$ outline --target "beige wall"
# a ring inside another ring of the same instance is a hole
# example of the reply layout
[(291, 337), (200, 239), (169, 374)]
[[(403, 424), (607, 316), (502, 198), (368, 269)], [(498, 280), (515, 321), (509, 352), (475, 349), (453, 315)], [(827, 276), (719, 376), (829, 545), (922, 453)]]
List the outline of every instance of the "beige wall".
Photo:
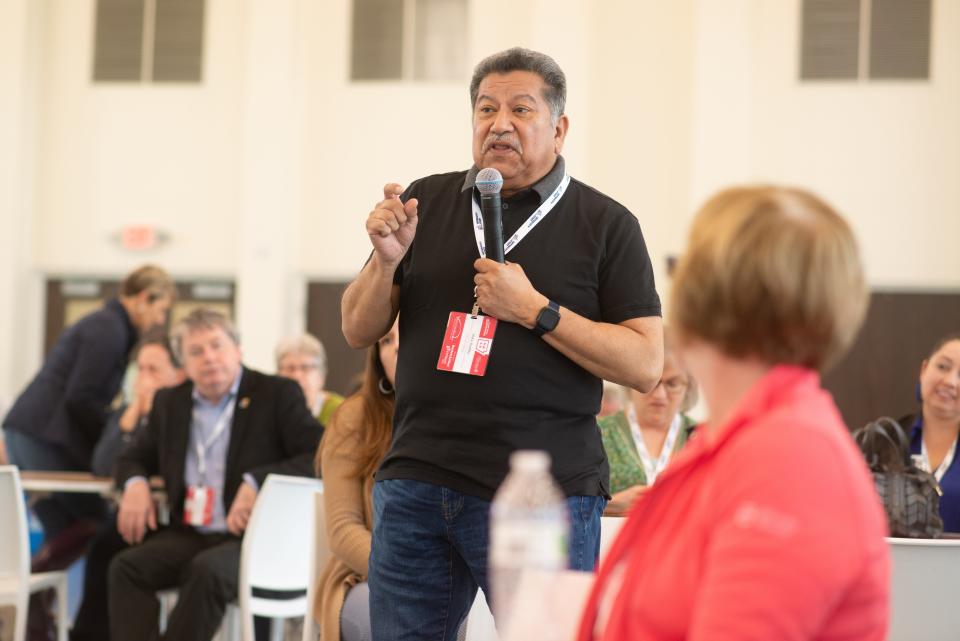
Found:
[(871, 283), (877, 287), (914, 288), (960, 288), (960, 253), (955, 249), (960, 227), (960, 2), (935, 0), (931, 80), (927, 82), (801, 83), (796, 79), (799, 2), (768, 2), (760, 0), (699, 1), (691, 203), (697, 205), (716, 188), (733, 181), (770, 181), (809, 186), (833, 203), (851, 220), (858, 235)]
[[(0, 396), (11, 396), (38, 366), (41, 283), (46, 274), (119, 275), (142, 260), (160, 261), (180, 276), (220, 276), (238, 279), (239, 319), (251, 364), (269, 369), (273, 340), (303, 324), (303, 280), (350, 278), (370, 251), (362, 222), (388, 180), (404, 183), (427, 173), (463, 169), (471, 163), (467, 78), (473, 64), (488, 53), (519, 43), (549, 52), (568, 71), (571, 128), (565, 151), (571, 173), (627, 205), (639, 217), (665, 295), (664, 258), (680, 251), (692, 211), (710, 192), (729, 182), (776, 181), (811, 186), (847, 213), (858, 231), (873, 285), (919, 288), (960, 286), (960, 252), (955, 251), (960, 219), (960, 2), (934, 0), (933, 78), (929, 83), (798, 83), (796, 70), (799, 0), (548, 0), (472, 2), (464, 81), (438, 84), (352, 83), (348, 80), (350, 0), (208, 0), (203, 85), (94, 85), (89, 81), (95, 0), (14, 0), (0, 5), (0, 92), (0, 130), (11, 143), (0, 150), (0, 181), (11, 189), (1, 194), (4, 278), (0, 278), (0, 305), (21, 310), (16, 320), (0, 319), (0, 347), (10, 352), (0, 371)], [(151, 222), (170, 234), (171, 242), (149, 255), (128, 254), (111, 239), (123, 225)]]
[[(90, 82), (95, 0), (49, 0), (43, 39), (44, 60), (39, 173), (33, 242), (36, 268), (43, 272), (117, 274), (147, 258), (166, 264), (181, 273), (204, 275), (231, 275), (236, 268), (236, 221), (240, 205), (240, 139), (243, 67), (239, 63), (245, 46), (242, 4), (229, 0), (210, 0), (208, 7), (203, 84), (191, 85), (96, 83)], [(171, 242), (150, 255), (130, 255), (110, 238), (126, 224), (151, 223), (170, 234)]]

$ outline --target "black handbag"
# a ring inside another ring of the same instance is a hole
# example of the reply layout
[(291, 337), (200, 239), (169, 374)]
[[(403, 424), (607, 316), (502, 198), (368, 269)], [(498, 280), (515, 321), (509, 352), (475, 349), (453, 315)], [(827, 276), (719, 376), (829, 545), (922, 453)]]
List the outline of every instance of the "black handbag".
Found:
[(883, 417), (867, 424), (853, 433), (853, 438), (863, 453), (886, 512), (891, 536), (913, 538), (938, 538), (943, 532), (943, 522), (939, 512), (940, 500), (942, 492), (936, 479), (932, 474), (918, 467), (910, 454), (909, 442), (901, 425), (891, 418)]

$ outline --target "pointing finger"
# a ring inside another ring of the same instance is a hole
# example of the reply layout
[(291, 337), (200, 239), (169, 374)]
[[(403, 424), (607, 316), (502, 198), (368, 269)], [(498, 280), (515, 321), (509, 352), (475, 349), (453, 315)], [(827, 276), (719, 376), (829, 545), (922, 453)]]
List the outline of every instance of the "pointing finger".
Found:
[(383, 190), (384, 200), (396, 198), (403, 192), (403, 188), (400, 184), (396, 183), (388, 183), (384, 186)]

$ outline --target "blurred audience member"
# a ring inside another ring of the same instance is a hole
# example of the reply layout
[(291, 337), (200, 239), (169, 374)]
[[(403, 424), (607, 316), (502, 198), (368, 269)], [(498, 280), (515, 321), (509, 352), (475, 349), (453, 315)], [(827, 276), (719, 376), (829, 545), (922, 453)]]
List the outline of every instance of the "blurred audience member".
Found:
[(818, 372), (832, 365), (849, 347), (861, 324), (868, 297), (854, 236), (846, 222), (819, 198), (798, 189), (761, 187), (728, 189), (713, 197), (697, 215), (674, 277), (670, 315), (678, 353), (699, 383), (711, 415), (696, 435), (636, 503), (600, 569), (577, 634), (578, 640), (761, 639), (883, 641), (889, 617), (889, 554), (885, 540), (886, 520), (870, 475), (829, 394), (821, 388)]
[(92, 469), (97, 476), (111, 476), (116, 458), (120, 451), (146, 423), (152, 405), (155, 392), (159, 389), (176, 386), (183, 382), (185, 375), (174, 355), (166, 331), (154, 330), (146, 335), (137, 345), (135, 359), (137, 369), (131, 402), (116, 409), (108, 418), (106, 426), (93, 454)]
[[(158, 267), (146, 265), (128, 274), (121, 285), (119, 298), (108, 301), (103, 308), (84, 317), (65, 330), (51, 349), (40, 371), (17, 399), (4, 420), (5, 439), (11, 462), (24, 470), (90, 471), (92, 453), (104, 427), (110, 404), (120, 388), (131, 350), (140, 335), (155, 326), (164, 324), (175, 293), (174, 284), (167, 272)], [(100, 498), (92, 495), (59, 493), (36, 503), (34, 509), (43, 526), (47, 540), (56, 536), (80, 517), (103, 517), (104, 505)]]
[(603, 384), (600, 410), (597, 416), (601, 418), (613, 415), (619, 412), (622, 412), (626, 405), (627, 392), (625, 387), (604, 379)]
[(919, 413), (900, 418), (899, 422), (910, 438), (911, 453), (920, 458), (920, 467), (934, 474), (943, 492), (940, 503), (940, 512), (946, 532), (960, 533), (960, 464), (956, 460), (957, 443), (960, 432), (960, 333), (955, 333), (940, 339), (920, 366), (918, 392), (921, 409)]
[(333, 392), (324, 389), (328, 369), (325, 349), (320, 341), (310, 333), (282, 340), (276, 349), (277, 374), (297, 381), (304, 393), (308, 407), (322, 425), (327, 425), (333, 413), (344, 401), (343, 397)]
[[(323, 430), (307, 409), (299, 386), (284, 378), (266, 375), (243, 367), (237, 334), (231, 322), (221, 313), (199, 307), (178, 322), (173, 334), (174, 352), (183, 363), (188, 380), (179, 386), (157, 391), (147, 425), (124, 449), (117, 460), (115, 478), (123, 491), (117, 522), (119, 531), (129, 547), (115, 556), (108, 568), (109, 637), (116, 641), (137, 641), (160, 638), (181, 641), (210, 641), (221, 623), (226, 606), (237, 598), (241, 537), (247, 526), (261, 484), (269, 473), (312, 475), (311, 462)], [(157, 513), (147, 479), (154, 475), (162, 476), (170, 513), (170, 525), (158, 528)], [(165, 635), (160, 637), (156, 591), (178, 588), (178, 601), (170, 615)]]
[(697, 398), (696, 385), (689, 373), (682, 367), (672, 343), (670, 332), (665, 330), (665, 348), (664, 367), (661, 380), (651, 392), (645, 394), (635, 390), (630, 390), (630, 403), (626, 409), (599, 421), (604, 447), (607, 453), (610, 469), (610, 490), (612, 497), (605, 510), (605, 515), (620, 516), (627, 512), (635, 500), (656, 478), (676, 453), (682, 449), (693, 431), (695, 423), (683, 413), (693, 407)]
[(375, 471), (390, 445), (394, 407), (394, 381), (399, 343), (398, 327), (396, 322), (389, 333), (369, 348), (362, 389), (347, 400), (334, 416), (327, 429), (317, 456), (317, 468), (324, 472), (324, 495), (327, 535), (332, 555), (320, 578), (314, 615), (321, 626), (321, 638), (325, 641), (367, 641), (371, 639), (367, 582), (368, 566), (373, 522), (372, 497)]

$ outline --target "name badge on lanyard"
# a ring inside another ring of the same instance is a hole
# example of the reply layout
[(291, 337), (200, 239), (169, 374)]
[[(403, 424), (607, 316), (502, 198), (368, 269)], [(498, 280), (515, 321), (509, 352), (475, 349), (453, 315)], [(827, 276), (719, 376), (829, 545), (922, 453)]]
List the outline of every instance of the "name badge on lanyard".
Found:
[[(480, 376), (484, 376), (491, 353), (497, 322), (496, 318), (483, 315), (475, 303), (473, 309), (470, 313), (450, 311), (437, 365), (437, 370)], [(559, 185), (545, 201), (504, 244), (504, 255), (508, 253), (520, 243), (534, 227), (546, 217), (565, 193), (570, 181), (570, 176), (565, 174)], [(483, 216), (480, 205), (474, 197), (471, 214), (479, 255), (485, 257)]]
[[(206, 456), (209, 449), (222, 435), (232, 420), (236, 405), (236, 399), (233, 399), (221, 413), (210, 436), (204, 442), (198, 428), (194, 443), (197, 456), (198, 483), (190, 485), (187, 489), (184, 505), (183, 523), (192, 526), (208, 526), (212, 524), (214, 503), (216, 499), (216, 493), (213, 487), (207, 486), (206, 471), (207, 471)], [(194, 412), (193, 425), (200, 425)]]

